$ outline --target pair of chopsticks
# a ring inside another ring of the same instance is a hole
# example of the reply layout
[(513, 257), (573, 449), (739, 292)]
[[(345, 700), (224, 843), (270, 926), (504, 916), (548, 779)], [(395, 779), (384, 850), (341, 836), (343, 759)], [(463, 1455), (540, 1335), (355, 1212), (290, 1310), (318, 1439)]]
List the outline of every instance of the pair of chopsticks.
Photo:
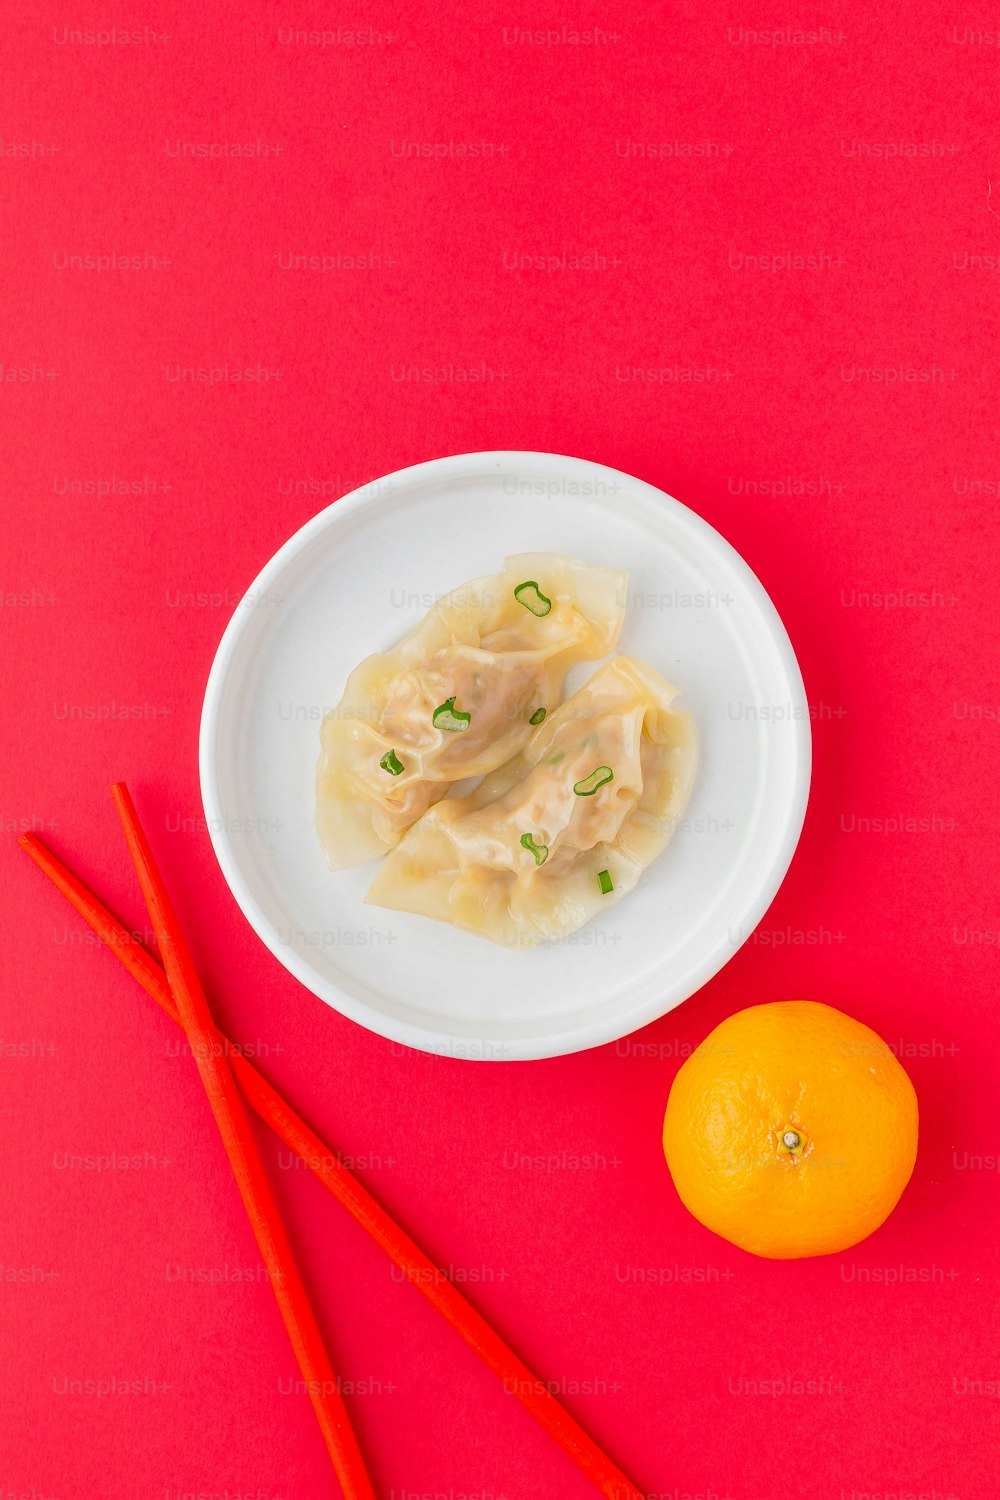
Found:
[(187, 944), (126, 786), (120, 783), (111, 788), (163, 960), (162, 968), (73, 873), (31, 833), (20, 837), (22, 847), (156, 1002), (186, 1033), (345, 1500), (375, 1500), (375, 1494), (252, 1133), (243, 1097), (291, 1150), (295, 1151), (405, 1275), (442, 1314), (608, 1500), (645, 1500), (640, 1492), (478, 1312), (327, 1146), (215, 1025)]

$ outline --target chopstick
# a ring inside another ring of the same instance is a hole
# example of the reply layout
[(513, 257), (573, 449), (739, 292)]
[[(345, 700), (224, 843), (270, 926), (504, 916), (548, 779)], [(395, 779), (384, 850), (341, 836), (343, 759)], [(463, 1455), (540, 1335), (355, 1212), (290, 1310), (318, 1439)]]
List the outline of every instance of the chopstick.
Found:
[[(220, 1048), (227, 1053), (240, 1086), (254, 1110), (305, 1163), (411, 1282), (435, 1307), (557, 1443), (608, 1500), (644, 1500), (644, 1496), (611, 1461), (556, 1398), (406, 1232), (391, 1217), (364, 1186), (240, 1051), (220, 1033)], [(41, 870), (169, 1017), (181, 1024), (165, 973), (158, 963), (65, 864), (29, 832), (18, 841)]]
[(374, 1491), (330, 1362), (252, 1131), (251, 1123), (175, 912), (125, 783), (117, 783), (111, 788), (156, 936), (167, 979), (250, 1221), (345, 1500), (376, 1500)]

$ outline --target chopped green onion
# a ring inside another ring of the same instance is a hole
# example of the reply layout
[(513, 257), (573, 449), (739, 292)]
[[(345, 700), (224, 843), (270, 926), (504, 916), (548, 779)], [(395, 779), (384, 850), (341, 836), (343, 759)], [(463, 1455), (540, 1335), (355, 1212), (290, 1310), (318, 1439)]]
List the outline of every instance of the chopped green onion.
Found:
[(380, 768), (392, 775), (397, 776), (405, 770), (403, 763), (399, 759), (394, 749), (389, 749), (379, 762)]
[(528, 832), (523, 834), (520, 838), (520, 845), (533, 854), (537, 866), (543, 864), (548, 856), (548, 846), (537, 844), (532, 834)]
[(587, 776), (574, 784), (573, 790), (576, 795), (583, 796), (591, 796), (601, 787), (612, 780), (614, 774), (611, 768), (607, 766), (600, 766)]
[(452, 732), (460, 732), (467, 729), (471, 721), (471, 714), (459, 711), (454, 708), (456, 695), (452, 695), (435, 709), (432, 718), (433, 727)]
[(514, 588), (514, 597), (518, 602), (536, 616), (543, 617), (551, 611), (552, 605), (551, 599), (541, 593), (536, 580), (527, 580)]
[(607, 894), (612, 892), (614, 888), (612, 879), (607, 869), (598, 872), (598, 880), (600, 888), (602, 894)]
[(530, 717), (528, 722), (532, 725), (538, 725), (544, 721), (547, 712), (545, 707), (539, 707)]
[(547, 764), (556, 764), (565, 758), (566, 751), (560, 750), (555, 752), (547, 758)]

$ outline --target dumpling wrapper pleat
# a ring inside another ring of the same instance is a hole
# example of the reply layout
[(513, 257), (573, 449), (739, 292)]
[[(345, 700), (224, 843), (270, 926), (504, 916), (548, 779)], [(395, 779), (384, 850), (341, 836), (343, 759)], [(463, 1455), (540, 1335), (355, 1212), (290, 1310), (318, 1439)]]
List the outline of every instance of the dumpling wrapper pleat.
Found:
[[(371, 903), (440, 919), (508, 947), (524, 947), (570, 935), (634, 888), (643, 872), (665, 848), (685, 811), (697, 764), (696, 734), (690, 715), (672, 707), (678, 691), (654, 670), (621, 655), (598, 670), (583, 687), (536, 727), (520, 752), (487, 776), (470, 795), (439, 800), (420, 817), (379, 867), (367, 897)], [(573, 791), (599, 767), (611, 767), (614, 777), (588, 797)], [(525, 832), (549, 852), (541, 865), (520, 841)], [(613, 892), (603, 894), (598, 877), (603, 869), (611, 875)]]
[[(390, 651), (370, 656), (351, 673), (340, 702), (323, 720), (316, 783), (316, 828), (330, 868), (344, 869), (384, 854), (455, 782), (488, 773), (518, 753), (533, 731), (528, 719), (541, 706), (551, 713), (560, 699), (565, 675), (574, 665), (606, 656), (616, 645), (625, 609), (627, 577), (624, 573), (549, 554), (521, 554), (507, 559), (500, 573), (464, 585), (438, 600), (421, 622)], [(467, 729), (456, 732), (433, 727), (434, 710), (454, 696), (456, 709), (471, 716)], [(549, 613), (537, 616), (515, 598), (514, 588), (530, 579), (551, 602)], [(393, 776), (379, 762), (391, 750), (404, 770)]]

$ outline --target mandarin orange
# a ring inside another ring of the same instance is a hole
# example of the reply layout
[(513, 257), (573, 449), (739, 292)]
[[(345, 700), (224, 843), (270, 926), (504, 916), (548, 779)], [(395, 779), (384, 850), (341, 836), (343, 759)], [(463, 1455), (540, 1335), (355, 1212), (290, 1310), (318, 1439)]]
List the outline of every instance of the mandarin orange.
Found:
[(682, 1065), (670, 1090), (662, 1139), (668, 1165), (680, 1198), (700, 1222), (729, 1241), (759, 1256), (784, 1259), (834, 1253), (857, 1244), (882, 1224), (897, 1203), (915, 1164), (918, 1128), (918, 1103), (910, 1078), (885, 1042), (870, 1028), (827, 1005), (810, 1001), (788, 1001), (751, 1006), (724, 1020)]

